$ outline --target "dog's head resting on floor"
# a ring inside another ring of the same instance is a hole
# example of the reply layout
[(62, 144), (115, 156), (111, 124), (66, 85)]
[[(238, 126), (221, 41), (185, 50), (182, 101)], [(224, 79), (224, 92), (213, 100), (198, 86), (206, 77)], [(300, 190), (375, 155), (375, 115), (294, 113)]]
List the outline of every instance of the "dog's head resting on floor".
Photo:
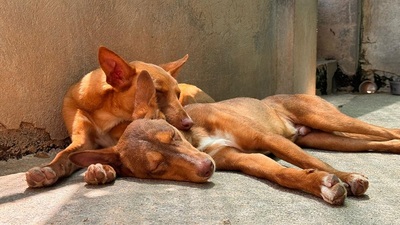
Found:
[[(104, 47), (100, 47), (98, 56), (100, 65), (106, 76), (106, 82), (113, 87), (115, 91), (126, 96), (135, 96), (136, 92), (135, 85), (138, 75), (143, 71), (147, 71), (150, 75), (153, 81), (156, 91), (157, 101), (158, 107), (165, 116), (167, 121), (179, 129), (188, 130), (193, 124), (193, 122), (183, 108), (178, 99), (180, 92), (176, 78), (179, 70), (188, 59), (188, 54), (178, 60), (158, 66), (157, 65), (136, 61), (128, 63), (114, 52)], [(132, 98), (121, 98), (124, 102), (119, 103), (128, 109), (128, 111), (134, 107)]]
[(169, 124), (164, 120), (139, 119), (132, 122), (127, 128), (121, 137), (117, 145), (113, 147), (97, 150), (87, 150), (75, 153), (70, 156), (70, 160), (79, 166), (86, 167), (92, 164), (100, 163), (112, 166), (119, 176), (142, 178), (197, 182), (206, 182), (214, 172), (215, 166), (213, 159), (207, 154), (199, 151), (188, 142), (177, 129)]
[(164, 120), (156, 118), (162, 118), (163, 114), (159, 110), (156, 99), (156, 91), (153, 82), (147, 72), (142, 72), (139, 76), (137, 81), (138, 87), (144, 88), (136, 93), (137, 100), (135, 108), (133, 112), (134, 121), (129, 124), (120, 138), (116, 146), (98, 150), (86, 150), (72, 154), (69, 159), (77, 165), (84, 167), (98, 163), (110, 165), (115, 169), (118, 175), (131, 177), (161, 179), (181, 181), (204, 182), (210, 178), (215, 169), (215, 164), (212, 158), (207, 154), (199, 151), (195, 148), (182, 136), (181, 132)]

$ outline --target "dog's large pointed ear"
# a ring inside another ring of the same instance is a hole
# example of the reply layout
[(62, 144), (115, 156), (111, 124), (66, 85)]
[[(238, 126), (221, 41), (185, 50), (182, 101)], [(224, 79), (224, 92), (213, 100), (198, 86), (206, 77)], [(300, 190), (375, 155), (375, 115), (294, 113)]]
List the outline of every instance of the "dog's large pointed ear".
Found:
[(116, 90), (122, 91), (128, 89), (132, 84), (132, 79), (136, 73), (135, 69), (130, 66), (125, 60), (112, 51), (104, 47), (100, 47), (98, 53), (98, 58), (100, 66), (105, 73), (107, 78), (106, 79), (107, 83), (114, 87)]
[(84, 167), (88, 167), (89, 165), (98, 163), (105, 164), (109, 165), (113, 167), (117, 167), (121, 165), (120, 156), (120, 155), (114, 148), (110, 147), (110, 148), (101, 149), (97, 150), (86, 150), (77, 152), (70, 155), (69, 158), (73, 163), (79, 166)]
[(167, 63), (165, 64), (160, 65), (163, 69), (170, 73), (172, 77), (174, 77), (176, 80), (179, 71), (184, 64), (187, 60), (189, 56), (187, 53), (184, 57), (176, 61)]
[(135, 103), (133, 112), (132, 116), (134, 120), (143, 118), (150, 119), (163, 119), (163, 115), (160, 111), (158, 107), (156, 95), (156, 90), (152, 79), (150, 75), (147, 71), (143, 70), (139, 75), (137, 79), (137, 88), (135, 96)]

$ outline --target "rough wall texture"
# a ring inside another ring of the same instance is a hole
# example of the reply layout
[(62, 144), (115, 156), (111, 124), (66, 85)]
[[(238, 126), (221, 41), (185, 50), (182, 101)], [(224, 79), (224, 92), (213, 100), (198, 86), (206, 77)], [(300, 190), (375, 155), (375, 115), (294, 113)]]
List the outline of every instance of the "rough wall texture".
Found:
[(0, 87), (2, 91), (0, 97), (0, 125), (5, 129), (17, 129), (22, 121), (49, 132), (52, 139), (64, 139), (67, 135), (61, 116), (61, 107), (63, 96), (69, 86), (77, 81), (86, 73), (98, 67), (97, 60), (97, 48), (101, 45), (106, 46), (118, 53), (127, 60), (139, 60), (155, 63), (162, 63), (178, 59), (188, 52), (190, 57), (179, 77), (179, 81), (196, 84), (218, 100), (239, 96), (262, 97), (277, 93), (315, 93), (316, 0), (236, 1), (226, 0), (204, 1), (164, 0), (142, 1), (137, 0), (89, 1), (74, 0), (56, 1), (49, 0), (27, 1), (20, 0), (14, 1), (0, 0), (0, 64), (2, 69), (0, 75)]
[(379, 1), (363, 0), (363, 22), (361, 52), (360, 62), (362, 71), (364, 76), (375, 81), (383, 89), (387, 89), (388, 79), (394, 79), (400, 76), (400, 44), (399, 40), (400, 32), (399, 26), (400, 22), (399, 12), (400, 8), (400, 1), (381, 0)]
[(317, 44), (318, 48), (317, 53), (317, 58), (326, 60), (333, 59), (338, 60), (338, 66), (344, 74), (352, 76), (356, 74), (358, 68), (359, 46), (359, 37), (361, 18), (361, 0), (343, 0), (339, 1), (325, 0), (318, 0), (318, 38)]
[(339, 69), (336, 74), (337, 89), (344, 91), (357, 91), (361, 82), (365, 80), (370, 80), (375, 82), (380, 92), (389, 92), (389, 80), (397, 79), (400, 74), (399, 62), (400, 54), (400, 45), (398, 39), (400, 32), (398, 26), (400, 19), (398, 12), (400, 9), (400, 2), (385, 0), (380, 1), (364, 0), (346, 0), (342, 1), (322, 0), (318, 0), (318, 28), (317, 57), (320, 59), (332, 59), (337, 60)]

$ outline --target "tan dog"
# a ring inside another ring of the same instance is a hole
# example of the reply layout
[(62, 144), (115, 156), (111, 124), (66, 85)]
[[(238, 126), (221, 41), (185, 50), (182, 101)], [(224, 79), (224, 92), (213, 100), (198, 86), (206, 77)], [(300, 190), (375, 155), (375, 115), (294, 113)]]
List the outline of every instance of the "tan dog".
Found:
[[(159, 66), (138, 61), (134, 61), (129, 64), (116, 54), (104, 47), (100, 47), (98, 57), (101, 68), (93, 71), (83, 77), (81, 81), (71, 87), (64, 98), (63, 111), (64, 121), (70, 135), (72, 142), (67, 148), (59, 153), (51, 163), (43, 167), (35, 167), (26, 172), (26, 179), (29, 187), (39, 187), (52, 185), (61, 177), (68, 176), (75, 171), (78, 167), (70, 162), (68, 158), (71, 153), (87, 149), (96, 149), (102, 147), (107, 147), (115, 145), (128, 124), (133, 120), (145, 116), (147, 111), (142, 105), (148, 105), (147, 99), (141, 99), (141, 93), (148, 91), (146, 86), (138, 88), (137, 81), (140, 74), (150, 74), (154, 84), (149, 90), (153, 92), (155, 87), (157, 95), (157, 104), (151, 106), (156, 111), (162, 111), (154, 117), (161, 118), (165, 115), (166, 120), (173, 125), (184, 130), (190, 129), (193, 123), (177, 99), (180, 93), (176, 79), (177, 73), (187, 59), (187, 55), (181, 59)], [(138, 112), (133, 115), (134, 110)]]
[[(144, 148), (162, 152), (166, 143), (172, 147), (167, 151), (174, 152), (174, 157), (154, 157), (159, 160), (151, 166), (146, 175), (138, 176), (144, 178), (154, 178), (152, 174), (171, 169), (177, 158), (182, 157), (177, 149), (186, 148), (192, 152), (187, 154), (195, 154), (196, 150), (191, 147), (188, 142), (201, 151), (209, 154), (214, 159), (217, 170), (234, 170), (275, 182), (285, 187), (301, 190), (322, 198), (329, 204), (342, 205), (347, 195), (359, 196), (364, 194), (368, 188), (369, 183), (367, 178), (360, 174), (340, 171), (303, 151), (299, 146), (338, 151), (349, 151), (353, 152), (372, 151), (400, 153), (400, 130), (388, 129), (372, 125), (347, 116), (338, 111), (334, 106), (316, 96), (301, 95), (279, 95), (268, 97), (263, 100), (258, 100), (250, 98), (238, 98), (215, 103), (186, 105), (185, 109), (195, 122), (190, 131), (182, 131), (180, 136), (173, 127), (165, 123), (153, 127), (160, 132), (169, 131), (169, 138), (153, 139), (151, 144), (147, 144)], [(125, 162), (115, 156), (113, 160), (100, 160), (99, 152), (89, 152), (83, 157), (75, 157), (83, 160), (76, 162), (82, 166), (87, 166), (91, 163), (99, 163), (124, 165), (128, 166), (142, 163), (137, 157), (128, 157)], [(91, 170), (87, 177), (88, 183), (99, 183), (97, 178), (110, 177), (109, 181), (115, 179), (115, 175), (111, 176), (104, 171), (103, 166), (96, 164), (91, 166)], [(286, 161), (303, 169), (286, 168), (264, 154), (269, 152)], [(185, 180), (199, 182), (198, 176), (194, 175), (192, 171), (198, 171), (194, 165), (187, 162), (186, 170), (190, 175)], [(141, 126), (149, 126), (156, 122), (149, 120), (140, 120)], [(124, 142), (124, 147), (128, 149), (135, 143)], [(175, 179), (172, 175), (165, 177), (160, 176), (156, 178)], [(182, 177), (176, 177), (176, 180), (182, 180)], [(199, 159), (199, 164), (205, 159)], [(105, 171), (112, 171), (111, 167)], [(132, 133), (131, 129), (125, 132)], [(129, 175), (135, 176), (133, 172)]]

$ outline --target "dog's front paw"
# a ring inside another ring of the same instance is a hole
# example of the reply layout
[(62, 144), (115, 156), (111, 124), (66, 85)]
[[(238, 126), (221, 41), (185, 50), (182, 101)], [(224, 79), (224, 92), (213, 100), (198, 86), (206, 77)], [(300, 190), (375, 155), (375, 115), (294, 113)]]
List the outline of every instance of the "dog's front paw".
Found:
[(347, 193), (346, 187), (345, 186), (339, 179), (336, 175), (330, 174), (326, 176), (325, 175), (321, 188), (321, 195), (324, 200), (329, 203), (335, 205), (341, 205), (344, 203)]
[(110, 166), (108, 165), (103, 165), (99, 163), (95, 164), (93, 164), (89, 166), (86, 173), (85, 174), (84, 179), (86, 183), (95, 185), (108, 183), (114, 181), (116, 178), (116, 173), (114, 169)]
[(344, 181), (346, 184), (348, 195), (357, 196), (363, 195), (367, 190), (369, 186), (369, 182), (367, 177), (361, 174), (355, 173), (351, 173)]
[(58, 179), (58, 177), (55, 171), (50, 167), (34, 167), (29, 170), (25, 173), (26, 177), (26, 180), (29, 187), (34, 187), (34, 188), (38, 187), (42, 187), (49, 186), (55, 183)]

